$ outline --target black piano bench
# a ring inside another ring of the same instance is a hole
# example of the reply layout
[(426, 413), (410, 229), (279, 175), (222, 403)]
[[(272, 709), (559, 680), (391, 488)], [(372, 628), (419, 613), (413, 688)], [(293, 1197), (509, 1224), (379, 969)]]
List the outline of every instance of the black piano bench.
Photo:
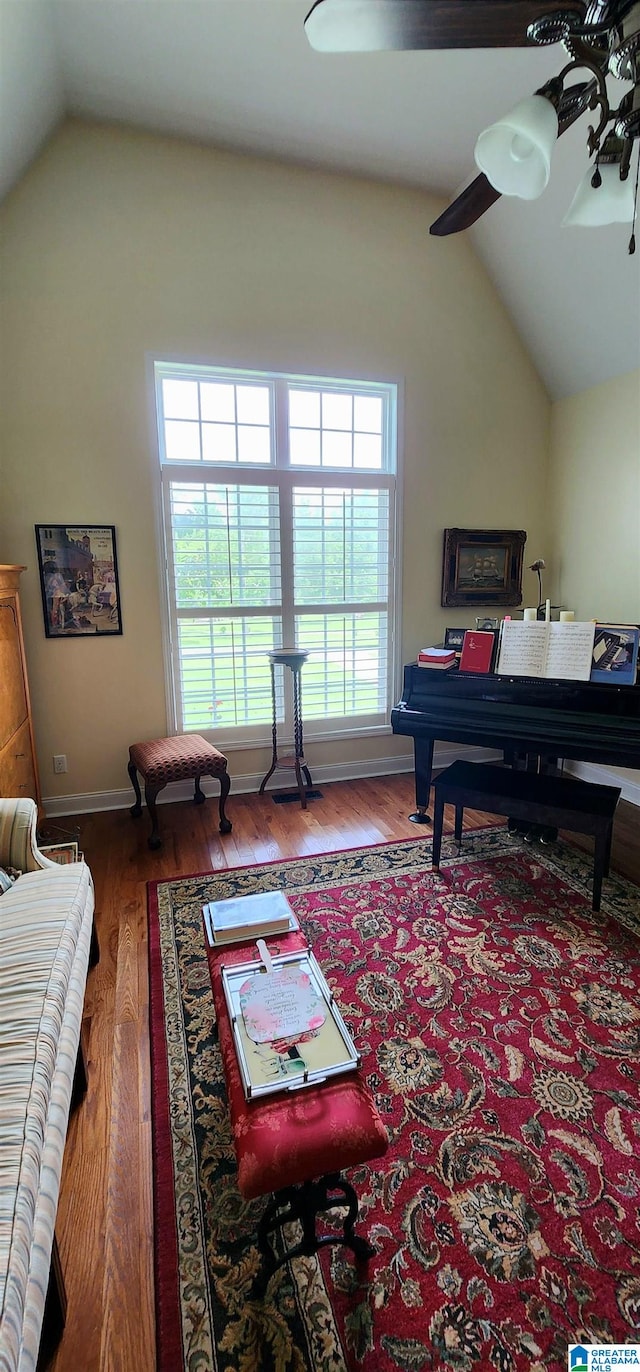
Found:
[(620, 789), (563, 777), (511, 770), (507, 768), (458, 760), (438, 775), (434, 782), (435, 801), (433, 833), (433, 868), (439, 869), (445, 803), (455, 806), (455, 838), (461, 842), (463, 813), (465, 807), (532, 823), (555, 826), (571, 832), (594, 836), (595, 841), (592, 909), (599, 912), (603, 876), (608, 876), (614, 815), (621, 793)]

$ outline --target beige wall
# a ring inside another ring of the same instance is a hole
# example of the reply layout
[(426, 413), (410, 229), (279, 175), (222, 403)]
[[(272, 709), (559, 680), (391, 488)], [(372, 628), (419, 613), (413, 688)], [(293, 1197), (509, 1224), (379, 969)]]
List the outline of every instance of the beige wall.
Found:
[[(549, 407), (546, 394), (467, 238), (430, 239), (427, 227), (441, 206), (420, 192), (241, 157), (119, 129), (72, 123), (62, 129), (0, 211), (0, 301), (5, 359), (0, 375), (4, 456), (2, 561), (25, 562), (24, 617), (44, 796), (95, 794), (126, 787), (127, 744), (165, 733), (166, 717), (154, 515), (154, 448), (145, 356), (176, 356), (222, 364), (401, 380), (404, 385), (404, 544), (402, 660), (410, 660), (423, 642), (437, 641), (446, 623), (469, 623), (468, 614), (440, 609), (442, 530), (447, 526), (527, 528), (532, 558), (544, 547)], [(34, 522), (115, 523), (117, 534), (124, 631), (123, 638), (45, 640), (34, 556)], [(387, 737), (307, 749), (310, 764), (406, 753), (408, 741)], [(233, 774), (264, 773), (271, 749), (232, 756)], [(53, 777), (52, 753), (67, 753), (69, 774)], [(534, 589), (525, 572), (525, 596)]]
[(602, 621), (640, 622), (640, 371), (635, 371), (555, 404), (552, 410), (550, 503), (556, 571), (555, 589), (560, 602), (575, 609), (577, 618), (596, 618)]
[[(635, 371), (555, 404), (552, 409), (550, 503), (553, 523), (552, 541), (555, 552), (557, 602), (575, 609), (577, 618), (640, 624), (640, 371)], [(625, 770), (624, 779), (640, 785), (640, 771)]]

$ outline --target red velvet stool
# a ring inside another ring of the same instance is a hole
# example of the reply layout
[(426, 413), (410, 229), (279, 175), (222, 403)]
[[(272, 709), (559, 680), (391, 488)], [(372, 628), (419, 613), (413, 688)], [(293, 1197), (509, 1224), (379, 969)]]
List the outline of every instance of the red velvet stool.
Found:
[(203, 804), (206, 798), (199, 784), (202, 775), (219, 778), (220, 784), (219, 811), (219, 831), (224, 834), (231, 832), (232, 826), (225, 813), (225, 802), (230, 790), (230, 779), (227, 773), (227, 758), (199, 734), (184, 734), (130, 745), (128, 770), (136, 797), (130, 812), (135, 818), (141, 814), (142, 802), (137, 773), (141, 773), (145, 783), (145, 798), (151, 820), (152, 828), (148, 843), (151, 849), (160, 848), (162, 840), (159, 835), (156, 802), (157, 795), (169, 782), (184, 779), (194, 779), (194, 803)]
[[(355, 1189), (340, 1176), (341, 1170), (383, 1155), (388, 1149), (388, 1137), (369, 1090), (359, 1070), (331, 1079), (321, 1085), (246, 1102), (243, 1090), (221, 976), (221, 966), (246, 961), (253, 953), (253, 944), (207, 950), (238, 1170), (238, 1187), (246, 1199), (275, 1192), (260, 1222), (257, 1237), (264, 1268), (256, 1284), (256, 1294), (264, 1290), (271, 1276), (283, 1263), (300, 1254), (310, 1255), (326, 1244), (339, 1243), (352, 1250), (358, 1260), (365, 1260), (376, 1252), (367, 1241), (353, 1232), (359, 1209)], [(276, 1260), (268, 1235), (292, 1220), (302, 1222), (302, 1241)], [(348, 1208), (341, 1235), (317, 1236), (316, 1223), (318, 1213), (346, 1203)], [(306, 945), (304, 938), (297, 932), (269, 942), (271, 952), (288, 952)]]

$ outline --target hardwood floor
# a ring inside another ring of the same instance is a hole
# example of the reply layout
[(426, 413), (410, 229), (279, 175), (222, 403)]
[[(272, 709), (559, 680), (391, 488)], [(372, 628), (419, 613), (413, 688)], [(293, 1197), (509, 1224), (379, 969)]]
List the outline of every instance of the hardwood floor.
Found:
[[(149, 1063), (146, 881), (150, 880), (424, 835), (428, 831), (407, 820), (415, 805), (412, 775), (323, 785), (322, 796), (303, 811), (297, 802), (276, 805), (271, 796), (231, 795), (228, 809), (234, 832), (222, 838), (217, 831), (217, 803), (169, 805), (159, 809), (163, 848), (154, 854), (147, 849), (148, 818), (133, 820), (126, 809), (61, 820), (61, 828), (79, 831), (80, 844), (93, 873), (96, 891), (96, 924), (101, 950), (100, 962), (88, 975), (83, 1034), (88, 1059), (89, 1093), (70, 1121), (56, 1229), (68, 1293), (67, 1326), (52, 1367), (57, 1372), (152, 1372), (155, 1368), (150, 1079)], [(612, 865), (640, 885), (640, 810), (622, 801), (615, 823)], [(465, 811), (465, 828), (491, 823), (490, 816)]]

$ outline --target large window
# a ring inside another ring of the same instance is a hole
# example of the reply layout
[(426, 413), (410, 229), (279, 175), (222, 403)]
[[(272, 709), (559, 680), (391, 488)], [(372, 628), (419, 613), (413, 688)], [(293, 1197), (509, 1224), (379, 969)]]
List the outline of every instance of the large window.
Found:
[[(155, 368), (165, 543), (173, 724), (178, 731), (212, 730), (228, 744), (265, 740), (273, 714), (267, 650), (297, 645), (310, 651), (302, 673), (303, 718), (307, 736), (387, 726), (392, 699), (395, 624), (396, 458), (396, 389), (395, 385), (230, 371), (157, 362)], [(278, 719), (290, 723), (289, 673), (276, 672)]]

